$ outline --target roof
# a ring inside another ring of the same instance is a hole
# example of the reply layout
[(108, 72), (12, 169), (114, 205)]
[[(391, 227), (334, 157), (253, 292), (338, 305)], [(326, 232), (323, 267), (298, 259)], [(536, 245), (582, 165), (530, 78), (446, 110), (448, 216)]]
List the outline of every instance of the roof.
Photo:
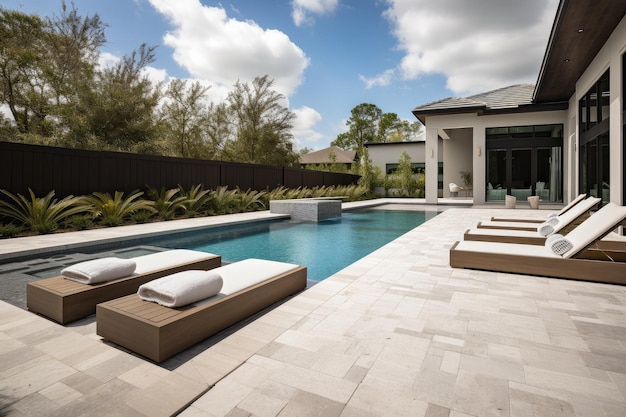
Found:
[(541, 103), (567, 101), (574, 94), (577, 82), (618, 25), (626, 13), (626, 2), (622, 0), (560, 0), (556, 15), (534, 92), (534, 103)]
[(535, 88), (534, 84), (518, 84), (467, 97), (453, 97), (447, 98), (416, 107), (412, 113), (423, 123), (425, 123), (425, 116), (432, 115), (470, 113), (486, 114), (508, 112), (520, 112), (535, 111), (539, 110), (532, 102), (533, 93)]
[[(306, 154), (300, 157), (300, 164), (312, 164), (335, 163), (353, 163), (356, 158), (356, 151), (352, 150), (347, 151), (335, 146), (330, 147)], [(330, 158), (330, 153), (332, 149), (335, 157), (333, 161)]]
[(577, 82), (626, 14), (626, 0), (560, 0), (558, 8), (536, 85), (528, 84), (519, 84), (464, 98), (453, 97), (426, 104), (415, 108), (412, 113), (424, 124), (426, 116), (436, 115), (470, 113), (486, 114), (557, 110), (567, 109), (570, 97), (574, 94)]
[(402, 146), (413, 145), (423, 144), (425, 143), (425, 139), (423, 140), (409, 141), (387, 142), (375, 142), (365, 143), (364, 146), (370, 148), (368, 147), (389, 146), (393, 146), (404, 145)]

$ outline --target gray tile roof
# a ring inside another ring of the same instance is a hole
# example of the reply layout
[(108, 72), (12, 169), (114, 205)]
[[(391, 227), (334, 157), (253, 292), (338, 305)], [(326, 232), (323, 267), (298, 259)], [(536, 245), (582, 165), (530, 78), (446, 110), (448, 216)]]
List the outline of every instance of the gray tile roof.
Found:
[(519, 84), (463, 98), (457, 97), (452, 97), (425, 104), (417, 107), (413, 111), (414, 114), (428, 113), (455, 113), (455, 109), (461, 112), (477, 109), (491, 110), (500, 109), (510, 109), (532, 104), (532, 100), (534, 89), (534, 84)]

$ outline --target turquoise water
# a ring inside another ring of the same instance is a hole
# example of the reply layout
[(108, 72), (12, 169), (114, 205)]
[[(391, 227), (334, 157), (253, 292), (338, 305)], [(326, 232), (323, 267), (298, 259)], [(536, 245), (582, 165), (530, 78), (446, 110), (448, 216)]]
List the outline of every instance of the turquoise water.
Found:
[(317, 281), (327, 278), (340, 270), (435, 216), (438, 212), (410, 211), (369, 210), (365, 211), (343, 213), (342, 217), (316, 223), (291, 221), (261, 222), (238, 226), (187, 233), (181, 238), (163, 238), (149, 243), (162, 247), (192, 249), (221, 255), (224, 261), (231, 262), (253, 257), (292, 263), (307, 266), (309, 279)]

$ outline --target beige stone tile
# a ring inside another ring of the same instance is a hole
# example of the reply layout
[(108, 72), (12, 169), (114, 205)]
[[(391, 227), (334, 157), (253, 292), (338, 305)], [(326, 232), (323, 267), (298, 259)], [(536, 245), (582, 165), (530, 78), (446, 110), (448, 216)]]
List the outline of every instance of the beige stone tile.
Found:
[(0, 373), (0, 394), (7, 397), (17, 399), (25, 397), (49, 386), (75, 373), (77, 371), (56, 360), (41, 355), (40, 357), (6, 370)]
[(417, 399), (414, 392), (406, 388), (402, 389), (393, 388), (387, 385), (365, 382), (360, 384), (348, 403), (349, 407), (379, 416), (410, 417), (421, 416), (425, 415), (428, 406), (427, 402)]
[(442, 372), (453, 374), (457, 374), (459, 367), (461, 358), (461, 354), (457, 352), (445, 351), (440, 368)]
[(132, 390), (127, 401), (127, 405), (137, 411), (147, 416), (170, 416), (183, 409), (190, 403), (206, 391), (209, 387), (174, 373), (169, 373), (168, 375), (153, 382), (153, 384), (143, 389), (138, 389)]
[(250, 394), (253, 390), (240, 384), (226, 380), (223, 380), (193, 403), (195, 409), (200, 410), (210, 417), (222, 417), (228, 414), (229, 411), (233, 409), (245, 398)]
[(455, 404), (451, 409), (472, 415), (488, 417), (495, 416), (506, 416), (510, 415), (510, 402), (508, 384), (507, 380), (476, 373), (466, 372), (461, 369), (456, 382), (455, 391)]
[(167, 376), (170, 372), (167, 370), (146, 362), (137, 366), (118, 376), (118, 378), (137, 388), (143, 389), (153, 385), (157, 381)]
[(525, 365), (524, 370), (526, 377), (526, 383), (530, 385), (571, 393), (571, 394), (584, 396), (592, 399), (614, 401), (623, 401), (624, 398), (618, 388), (613, 383), (549, 370), (537, 368)]
[(61, 382), (58, 382), (47, 387), (39, 391), (39, 395), (40, 394), (59, 405), (60, 406), (65, 405), (79, 398), (83, 395), (82, 393), (65, 384)]
[(297, 389), (324, 397), (336, 401), (346, 403), (356, 388), (356, 384), (350, 381), (333, 377), (328, 375), (292, 365), (286, 364), (272, 373), (271, 378), (274, 381)]

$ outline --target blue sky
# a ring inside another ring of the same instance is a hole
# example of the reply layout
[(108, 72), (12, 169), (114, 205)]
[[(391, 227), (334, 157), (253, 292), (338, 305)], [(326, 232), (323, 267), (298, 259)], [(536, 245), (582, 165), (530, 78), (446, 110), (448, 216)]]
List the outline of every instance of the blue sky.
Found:
[[(82, 16), (98, 13), (107, 25), (107, 42), (102, 51), (101, 62), (110, 63), (131, 52), (142, 44), (157, 45), (157, 58), (147, 73), (156, 80), (168, 81), (172, 78), (199, 80), (210, 87), (210, 100), (222, 101), (236, 80), (250, 82), (256, 76), (268, 75), (275, 80), (275, 89), (287, 97), (286, 105), (297, 115), (294, 132), (296, 148), (324, 149), (344, 129), (352, 108), (361, 103), (373, 103), (385, 112), (396, 112), (401, 119), (415, 121), (410, 111), (416, 106), (451, 96), (465, 96), (514, 84), (535, 82), (558, 4), (557, 0), (236, 0), (229, 1), (188, 0), (73, 0)], [(61, 2), (48, 0), (1, 0), (2, 7), (48, 16), (59, 11)]]

